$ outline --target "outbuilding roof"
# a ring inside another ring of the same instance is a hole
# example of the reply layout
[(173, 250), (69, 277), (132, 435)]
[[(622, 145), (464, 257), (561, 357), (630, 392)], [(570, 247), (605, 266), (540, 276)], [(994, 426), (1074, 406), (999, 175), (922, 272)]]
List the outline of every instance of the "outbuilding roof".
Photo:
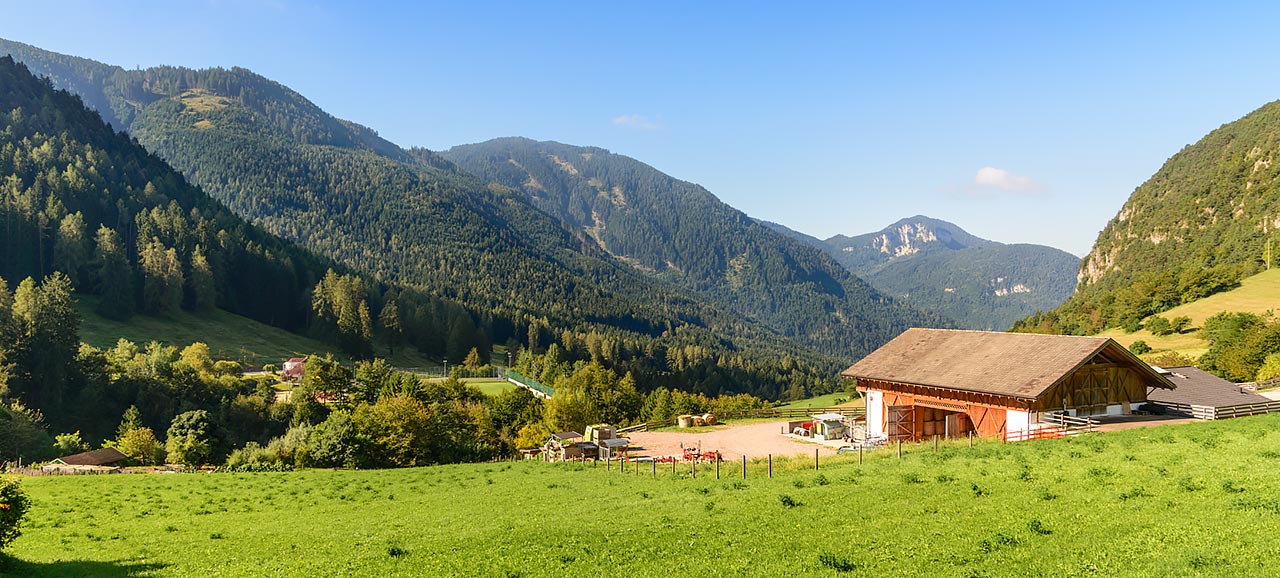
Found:
[(99, 466), (115, 464), (128, 459), (128, 456), (117, 449), (109, 447), (62, 457), (53, 461), (68, 465), (93, 466)]
[(1236, 384), (1194, 367), (1182, 366), (1166, 368), (1172, 381), (1178, 389), (1154, 391), (1148, 394), (1148, 401), (1159, 403), (1171, 403), (1220, 407), (1256, 403), (1265, 403), (1272, 400), (1255, 393), (1243, 390)]
[(583, 435), (575, 431), (567, 431), (554, 434), (553, 433), (553, 437), (559, 440), (566, 440), (578, 438), (582, 438)]
[(629, 440), (625, 438), (612, 438), (610, 439), (602, 440), (600, 443), (601, 446), (608, 448), (624, 447), (629, 445)]
[(1099, 361), (1122, 364), (1144, 374), (1155, 387), (1173, 388), (1169, 381), (1110, 338), (979, 331), (911, 328), (907, 330), (841, 373), (845, 377), (959, 390), (1015, 398), (1036, 399), (1085, 364), (1100, 357)]

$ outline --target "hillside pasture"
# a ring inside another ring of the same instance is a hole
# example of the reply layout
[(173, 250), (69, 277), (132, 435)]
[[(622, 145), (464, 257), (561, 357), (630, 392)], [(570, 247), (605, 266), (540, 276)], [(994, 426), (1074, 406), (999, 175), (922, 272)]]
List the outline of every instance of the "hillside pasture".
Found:
[(289, 473), (138, 475), (27, 478), (23, 483), (35, 502), (24, 535), (14, 544), (0, 576), (282, 576), (708, 576), (1263, 576), (1280, 574), (1280, 477), (1280, 414), (1014, 444), (991, 442), (944, 444), (936, 454), (930, 444), (907, 446), (900, 462), (892, 449), (871, 452), (860, 466), (855, 455), (829, 456), (815, 472), (811, 456), (775, 461), (771, 480), (761, 459), (750, 463), (747, 480), (740, 479), (739, 463), (723, 463), (720, 480), (706, 464), (691, 478), (688, 464), (653, 466), (526, 462), (461, 465), (385, 471), (310, 471)]
[[(335, 351), (335, 347), (311, 338), (293, 333), (218, 309), (198, 314), (180, 310), (161, 316), (135, 314), (125, 321), (108, 319), (96, 313), (97, 296), (77, 295), (77, 309), (81, 317), (80, 337), (82, 341), (98, 348), (112, 348), (122, 337), (142, 346), (152, 341), (181, 348), (197, 341), (207, 343), (214, 359), (228, 359), (251, 365), (278, 364), (292, 357)], [(389, 361), (398, 367), (429, 368), (438, 370), (439, 362), (433, 362), (408, 348), (400, 348)], [(385, 348), (378, 352), (385, 355)]]
[(1126, 347), (1139, 340), (1144, 341), (1156, 351), (1173, 350), (1195, 358), (1207, 351), (1208, 343), (1199, 336), (1198, 331), (1208, 318), (1224, 311), (1263, 314), (1280, 307), (1280, 267), (1254, 275), (1242, 280), (1239, 287), (1170, 309), (1158, 315), (1167, 319), (1185, 316), (1191, 319), (1190, 326), (1180, 334), (1157, 336), (1144, 329), (1131, 333), (1125, 333), (1122, 329), (1112, 328), (1098, 335), (1112, 338)]

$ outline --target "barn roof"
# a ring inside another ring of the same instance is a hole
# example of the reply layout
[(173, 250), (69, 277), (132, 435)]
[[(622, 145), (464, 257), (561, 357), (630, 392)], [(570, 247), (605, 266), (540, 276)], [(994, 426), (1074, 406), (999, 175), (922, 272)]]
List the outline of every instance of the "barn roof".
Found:
[(841, 373), (846, 377), (966, 391), (1012, 398), (1031, 399), (1038, 398), (1077, 369), (1102, 354), (1107, 362), (1124, 364), (1148, 376), (1156, 387), (1172, 388), (1169, 382), (1148, 365), (1109, 338), (978, 331), (911, 328), (904, 332)]
[(1148, 396), (1148, 401), (1159, 403), (1175, 403), (1219, 407), (1256, 403), (1265, 403), (1271, 400), (1263, 396), (1243, 390), (1236, 384), (1194, 367), (1181, 366), (1165, 368), (1171, 373), (1170, 381), (1177, 385), (1177, 389), (1169, 391), (1153, 391)]
[(115, 448), (104, 448), (62, 457), (56, 460), (66, 465), (98, 466), (114, 464), (128, 459), (128, 456)]

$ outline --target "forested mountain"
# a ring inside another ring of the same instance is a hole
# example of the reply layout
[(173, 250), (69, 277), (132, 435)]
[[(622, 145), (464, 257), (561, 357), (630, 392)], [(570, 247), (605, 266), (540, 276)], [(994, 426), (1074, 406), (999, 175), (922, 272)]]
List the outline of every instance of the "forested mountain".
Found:
[(160, 314), (179, 307), (196, 310), (218, 307), (287, 329), (302, 330), (308, 321), (311, 288), (333, 263), (314, 256), (243, 221), (123, 134), (115, 132), (74, 96), (54, 89), (10, 58), (0, 56), (0, 198), (5, 234), (0, 250), (0, 276), (16, 281), (29, 277), (40, 279), (58, 270), (67, 275), (79, 291), (103, 294), (103, 313), (112, 317), (126, 317), (136, 310)]
[(1173, 155), (1151, 178), (1137, 188), (1099, 235), (1093, 249), (1083, 260), (1078, 274), (1079, 286), (1072, 298), (1055, 310), (1028, 318), (1019, 324), (1019, 330), (1091, 334), (1113, 325), (1136, 331), (1145, 317), (1233, 286), (1245, 276), (1276, 264), (1280, 252), (1280, 162), (1280, 101), (1269, 103), (1240, 119), (1224, 125)]
[(696, 292), (801, 343), (832, 355), (856, 356), (875, 347), (910, 326), (938, 326), (946, 323), (941, 318), (892, 302), (817, 250), (768, 229), (720, 200), (700, 186), (673, 178), (637, 160), (602, 149), (517, 138), (506, 138), (452, 148), (440, 155), (470, 173), (525, 194), (537, 208), (557, 217), (605, 251), (641, 271)]
[[(487, 357), (489, 342), (506, 342), (542, 351), (555, 341), (568, 360), (598, 358), (622, 371), (633, 371), (641, 387), (662, 385), (706, 392), (747, 391), (774, 398), (798, 383), (807, 388), (830, 386), (838, 363), (718, 305), (685, 294), (608, 256), (585, 236), (568, 231), (556, 219), (534, 208), (523, 194), (477, 179), (427, 150), (400, 150), (366, 128), (332, 117), (290, 89), (242, 69), (191, 70), (167, 67), (131, 71), (86, 60), (56, 55), (18, 43), (0, 42), (0, 53), (11, 52), (38, 73), (54, 72), (53, 80), (102, 100), (135, 138), (233, 210), (272, 232), (353, 268), (445, 301), (464, 305), (469, 315), (441, 314), (429, 307), (399, 308), (400, 314), (428, 328), (409, 341), (425, 351), (446, 353), (456, 363), (474, 345)], [(362, 325), (361, 319), (379, 319), (378, 294), (367, 313), (311, 302), (328, 319)], [(860, 355), (880, 343), (866, 338), (841, 351), (841, 358)], [(869, 328), (883, 340), (893, 335), (883, 328)], [(484, 343), (464, 338), (475, 333)]]
[(963, 328), (1003, 330), (1030, 314), (1056, 307), (1071, 295), (1080, 259), (1063, 251), (1046, 246), (1026, 244), (1004, 244), (979, 238), (951, 223), (923, 216), (916, 216), (901, 220), (880, 231), (850, 237), (839, 234), (823, 241), (770, 222), (765, 225), (823, 249), (849, 270), (865, 279), (879, 290), (950, 318)]

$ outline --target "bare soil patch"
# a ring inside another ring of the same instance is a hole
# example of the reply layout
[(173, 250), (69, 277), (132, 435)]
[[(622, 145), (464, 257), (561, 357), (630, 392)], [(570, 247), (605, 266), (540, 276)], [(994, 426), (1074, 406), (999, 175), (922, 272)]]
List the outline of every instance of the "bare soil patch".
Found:
[(782, 456), (798, 454), (811, 454), (818, 447), (823, 454), (835, 454), (834, 448), (808, 441), (802, 441), (783, 434), (786, 420), (758, 423), (750, 423), (739, 425), (729, 424), (724, 428), (708, 431), (691, 432), (677, 431), (655, 432), (635, 432), (628, 435), (632, 442), (631, 457), (642, 457), (683, 456), (682, 447), (696, 447), (704, 451), (719, 451), (725, 460), (739, 459), (744, 456), (750, 459), (765, 457), (769, 455)]

